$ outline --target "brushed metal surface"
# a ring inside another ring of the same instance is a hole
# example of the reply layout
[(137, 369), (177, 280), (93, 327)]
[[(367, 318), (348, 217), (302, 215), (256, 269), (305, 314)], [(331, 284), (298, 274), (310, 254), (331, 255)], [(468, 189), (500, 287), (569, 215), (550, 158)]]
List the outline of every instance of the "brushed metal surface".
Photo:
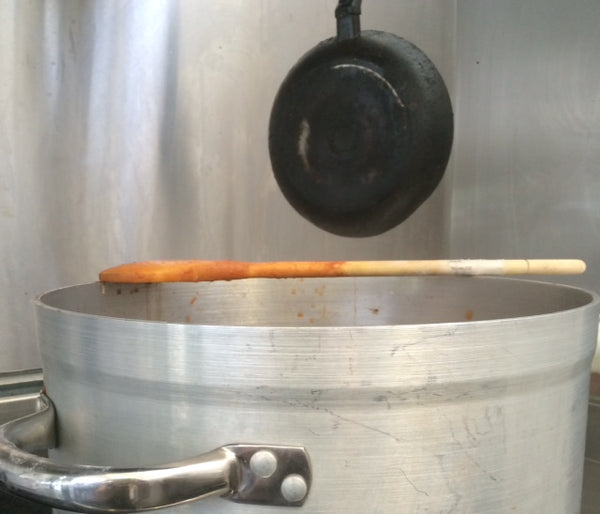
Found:
[[(522, 512), (577, 513), (580, 508), (590, 363), (596, 344), (599, 297), (571, 288), (535, 282), (486, 278), (423, 277), (417, 278), (266, 280), (139, 286), (104, 286), (96, 283), (50, 292), (37, 304), (38, 327), (48, 393), (58, 409), (60, 447), (51, 453), (57, 461), (116, 466), (146, 465), (181, 459), (222, 444), (224, 440), (273, 440), (306, 447), (311, 456), (314, 485), (304, 508), (314, 514), (337, 512), (397, 513), (399, 504), (406, 512), (441, 512), (504, 513), (513, 510)], [(201, 507), (213, 513), (267, 513), (261, 507), (221, 504), (210, 499)], [(187, 505), (171, 512), (203, 512)], [(283, 514), (287, 509), (274, 507), (267, 512)]]
[(0, 424), (32, 413), (35, 409), (37, 398), (43, 386), (42, 379), (42, 373), (40, 369), (21, 372), (0, 373)]
[[(33, 325), (31, 299), (39, 293), (64, 285), (96, 280), (98, 271), (125, 261), (168, 258), (239, 259), (243, 260), (433, 258), (443, 256), (444, 196), (442, 188), (404, 224), (388, 234), (366, 240), (343, 239), (320, 231), (297, 214), (285, 201), (272, 176), (267, 149), (268, 117), (277, 88), (296, 60), (316, 43), (335, 34), (334, 0), (283, 1), (145, 0), (142, 4), (109, 0), (5, 0), (0, 5), (0, 260), (0, 371), (40, 367)], [(420, 46), (437, 66), (451, 90), (453, 81), (454, 1), (439, 0), (391, 2), (376, 0), (364, 4), (363, 27), (395, 32)]]
[(0, 397), (0, 424), (28, 415), (35, 411), (39, 391), (22, 394), (17, 394), (8, 396)]
[(454, 174), (448, 189), (451, 193), (451, 218), (448, 238), (451, 256), (504, 257), (578, 256), (588, 262), (588, 271), (581, 277), (565, 277), (564, 282), (600, 290), (600, 254), (597, 243), (600, 232), (600, 175), (598, 168), (600, 157), (600, 61), (597, 57), (600, 44), (600, 1), (530, 0), (526, 1), (458, 0), (456, 15), (455, 123)]

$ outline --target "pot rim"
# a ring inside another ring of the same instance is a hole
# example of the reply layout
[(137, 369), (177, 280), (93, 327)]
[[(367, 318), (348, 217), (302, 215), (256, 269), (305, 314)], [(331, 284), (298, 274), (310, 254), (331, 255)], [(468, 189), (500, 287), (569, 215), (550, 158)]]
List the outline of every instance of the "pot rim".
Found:
[[(577, 310), (596, 310), (596, 317), (600, 316), (600, 295), (594, 291), (580, 287), (555, 282), (508, 277), (484, 276), (452, 277), (442, 277), (424, 276), (411, 278), (425, 279), (495, 281), (510, 282), (558, 289), (588, 297), (586, 301), (580, 305), (554, 311), (516, 316), (470, 320), (463, 320), (432, 322), (418, 322), (367, 324), (307, 325), (257, 324), (205, 323), (170, 321), (146, 319), (90, 313), (51, 305), (45, 300), (48, 296), (74, 289), (96, 285), (101, 288), (106, 285), (99, 281), (74, 284), (47, 291), (35, 297), (33, 303), (35, 308), (66, 314), (82, 319), (108, 320), (138, 324), (225, 329), (263, 330), (306, 331), (310, 333), (314, 331), (335, 331), (340, 329), (375, 330), (406, 329), (450, 326), (459, 328), (470, 327), (479, 327), (490, 324), (509, 323), (529, 321), (540, 321), (546, 318), (556, 319), (559, 315), (568, 315)], [(254, 278), (235, 280), (239, 282), (281, 280), (288, 281), (298, 280), (305, 281), (320, 281), (367, 279), (401, 279), (410, 277), (329, 277), (325, 278), (302, 278), (266, 279)], [(114, 286), (143, 286), (160, 287), (166, 284), (114, 284)], [(188, 283), (195, 286), (201, 283)]]

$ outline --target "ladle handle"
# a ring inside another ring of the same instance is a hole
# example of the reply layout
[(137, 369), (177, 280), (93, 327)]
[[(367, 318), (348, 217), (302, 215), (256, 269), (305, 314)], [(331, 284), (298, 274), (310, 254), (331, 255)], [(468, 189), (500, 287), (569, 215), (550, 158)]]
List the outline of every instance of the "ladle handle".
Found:
[(245, 445), (227, 445), (193, 458), (156, 467), (124, 469), (100, 466), (60, 464), (28, 452), (55, 447), (56, 442), (55, 433), (55, 413), (52, 403), (44, 394), (40, 394), (37, 413), (0, 425), (0, 488), (23, 497), (61, 509), (91, 513), (104, 512), (123, 513), (159, 509), (215, 496), (222, 496), (239, 503), (256, 503), (265, 505), (298, 506), (303, 504), (309, 491), (311, 479), (310, 463), (305, 448), (292, 446)]
[(585, 262), (577, 259), (517, 259), (513, 260), (458, 259), (454, 260), (421, 260), (373, 261), (296, 261), (260, 262), (190, 260), (172, 261), (149, 261), (124, 264), (102, 271), (99, 278), (102, 282), (123, 283), (191, 282), (256, 278), (296, 278), (358, 276), (405, 276), (428, 275), (559, 275), (582, 274), (586, 268)]
[(361, 4), (361, 0), (339, 0), (338, 6), (336, 7), (335, 14), (337, 21), (337, 36), (338, 40), (345, 40), (357, 37), (360, 33), (361, 29), (360, 24)]

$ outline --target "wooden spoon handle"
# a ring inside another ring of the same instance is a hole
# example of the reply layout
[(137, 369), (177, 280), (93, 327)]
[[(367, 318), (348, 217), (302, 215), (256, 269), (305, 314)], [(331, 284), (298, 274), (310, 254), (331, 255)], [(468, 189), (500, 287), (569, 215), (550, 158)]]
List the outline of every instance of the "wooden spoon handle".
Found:
[(259, 278), (325, 277), (348, 276), (398, 276), (421, 275), (552, 275), (582, 274), (587, 267), (583, 261), (575, 259), (529, 259), (507, 260), (460, 259), (454, 260), (338, 261), (300, 261), (256, 262), (195, 260), (149, 261), (124, 264), (100, 272), (100, 280), (104, 282), (127, 283), (187, 282)]

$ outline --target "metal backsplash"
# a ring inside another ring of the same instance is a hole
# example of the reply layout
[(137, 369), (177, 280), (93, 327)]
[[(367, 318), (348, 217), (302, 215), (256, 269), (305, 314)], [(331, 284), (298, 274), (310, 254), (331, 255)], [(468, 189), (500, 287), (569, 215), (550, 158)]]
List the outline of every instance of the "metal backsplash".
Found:
[(557, 277), (558, 281), (600, 290), (600, 58), (600, 3), (596, 0), (504, 0), (459, 0), (457, 4), (455, 94), (456, 131), (452, 180), (448, 187), (451, 192), (450, 252), (452, 256), (509, 257), (577, 257), (587, 260), (588, 271), (580, 277)]
[(596, 1), (539, 0), (495, 2), (491, 0), (364, 0), (362, 26), (395, 32), (420, 46), (439, 68), (453, 96), (456, 118), (454, 154), (441, 187), (411, 218), (394, 230), (375, 238), (349, 239), (330, 235), (310, 225), (287, 204), (272, 177), (267, 148), (267, 123), (273, 97), (286, 72), (304, 52), (336, 31), (332, 13), (337, 1), (232, 0), (220, 1), (199, 0), (124, 2), (117, 0), (6, 0), (0, 4), (0, 259), (0, 371), (39, 367), (30, 299), (48, 289), (96, 279), (98, 271), (119, 262), (155, 258), (224, 258), (258, 260), (283, 259), (494, 257), (584, 257), (591, 271), (574, 282), (600, 290), (598, 235), (600, 224), (600, 175), (596, 171), (600, 157), (600, 62), (596, 57), (600, 42), (600, 4)]

